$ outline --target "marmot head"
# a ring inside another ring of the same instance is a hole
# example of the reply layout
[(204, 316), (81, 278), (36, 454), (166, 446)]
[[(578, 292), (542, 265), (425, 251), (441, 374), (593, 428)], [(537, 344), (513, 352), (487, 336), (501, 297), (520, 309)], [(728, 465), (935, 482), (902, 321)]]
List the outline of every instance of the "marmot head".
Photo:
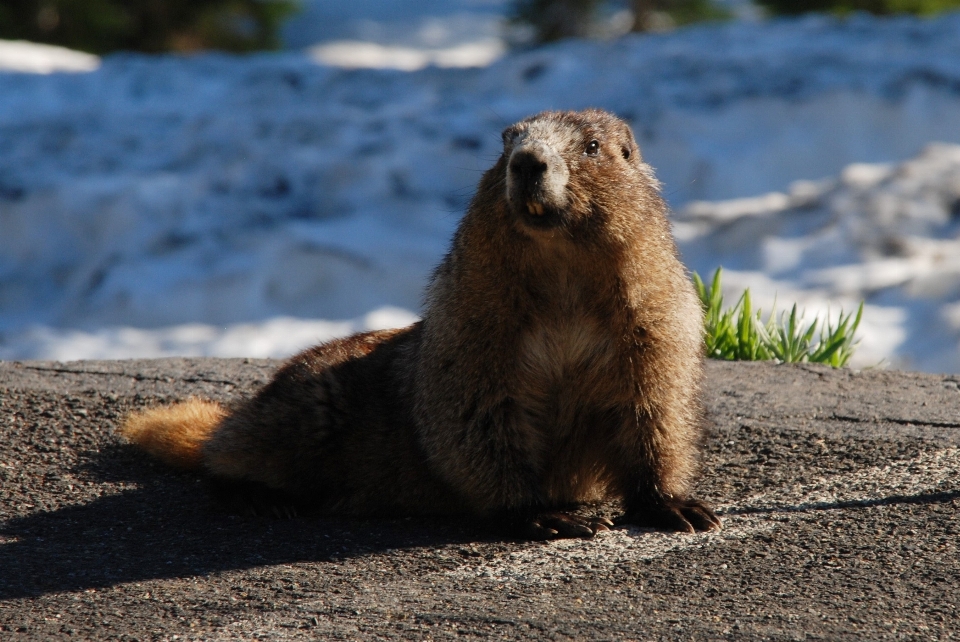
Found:
[(508, 209), (525, 231), (548, 230), (559, 227), (571, 228), (591, 222), (603, 225), (611, 221), (603, 220), (613, 212), (634, 211), (633, 205), (646, 200), (660, 188), (649, 166), (643, 162), (629, 125), (606, 111), (592, 109), (579, 112), (542, 112), (507, 128), (503, 133), (504, 154), (493, 172), (503, 172), (503, 187)]

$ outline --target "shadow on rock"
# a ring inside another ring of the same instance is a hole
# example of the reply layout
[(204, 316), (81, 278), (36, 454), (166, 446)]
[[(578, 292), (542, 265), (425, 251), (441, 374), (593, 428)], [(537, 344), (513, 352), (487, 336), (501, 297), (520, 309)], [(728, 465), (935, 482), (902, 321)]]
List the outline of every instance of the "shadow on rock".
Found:
[(323, 561), (352, 558), (395, 549), (428, 548), (483, 539), (484, 533), (464, 521), (437, 519), (380, 519), (352, 520), (309, 516), (285, 520), (230, 515), (212, 501), (208, 486), (201, 477), (143, 464), (142, 457), (133, 468), (121, 465), (134, 461), (120, 448), (108, 448), (90, 464), (102, 478), (125, 478), (140, 483), (137, 489), (98, 498), (88, 503), (8, 520), (0, 528), (7, 542), (0, 545), (0, 599), (36, 596), (47, 593), (82, 590), (151, 579), (205, 575), (220, 571), (306, 561)]

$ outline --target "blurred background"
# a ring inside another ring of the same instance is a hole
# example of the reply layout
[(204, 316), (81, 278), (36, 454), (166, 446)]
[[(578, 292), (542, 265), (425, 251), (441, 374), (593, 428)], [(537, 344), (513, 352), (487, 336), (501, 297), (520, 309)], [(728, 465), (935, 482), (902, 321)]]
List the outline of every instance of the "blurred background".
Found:
[(499, 155), (501, 128), (538, 110), (603, 107), (632, 123), (645, 160), (657, 169), (686, 264), (705, 276), (721, 265), (731, 298), (747, 287), (763, 310), (800, 303), (810, 318), (865, 307), (854, 364), (960, 373), (960, 0), (425, 0), (415, 3), (366, 0), (4, 0), (0, 5), (0, 359), (64, 359), (176, 355), (287, 356), (302, 347), (356, 330), (407, 324), (417, 317), (428, 272), (441, 257), (482, 173)]

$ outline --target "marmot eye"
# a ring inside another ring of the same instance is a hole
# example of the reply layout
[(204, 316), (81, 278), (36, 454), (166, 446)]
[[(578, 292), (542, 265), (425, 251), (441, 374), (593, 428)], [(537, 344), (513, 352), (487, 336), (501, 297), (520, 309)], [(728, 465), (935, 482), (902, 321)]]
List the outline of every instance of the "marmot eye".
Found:
[(592, 156), (596, 156), (599, 152), (600, 145), (597, 140), (593, 140), (588, 143), (585, 149), (585, 154)]

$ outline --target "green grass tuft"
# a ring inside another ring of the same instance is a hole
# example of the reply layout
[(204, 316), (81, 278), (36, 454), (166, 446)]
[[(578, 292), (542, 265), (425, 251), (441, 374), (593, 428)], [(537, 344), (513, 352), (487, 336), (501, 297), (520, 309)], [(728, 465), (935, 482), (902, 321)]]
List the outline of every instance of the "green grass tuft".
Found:
[(705, 339), (707, 356), (714, 359), (755, 361), (768, 360), (789, 363), (806, 362), (828, 364), (835, 368), (845, 366), (856, 348), (855, 334), (862, 317), (863, 302), (855, 315), (841, 312), (835, 325), (828, 319), (822, 323), (817, 316), (808, 326), (804, 321), (804, 315), (794, 303), (789, 314), (782, 312), (778, 315), (774, 308), (765, 324), (760, 309), (753, 310), (749, 289), (745, 290), (734, 307), (724, 310), (721, 289), (721, 267), (714, 274), (710, 286), (706, 285), (697, 273), (693, 273), (693, 281), (705, 311)]

